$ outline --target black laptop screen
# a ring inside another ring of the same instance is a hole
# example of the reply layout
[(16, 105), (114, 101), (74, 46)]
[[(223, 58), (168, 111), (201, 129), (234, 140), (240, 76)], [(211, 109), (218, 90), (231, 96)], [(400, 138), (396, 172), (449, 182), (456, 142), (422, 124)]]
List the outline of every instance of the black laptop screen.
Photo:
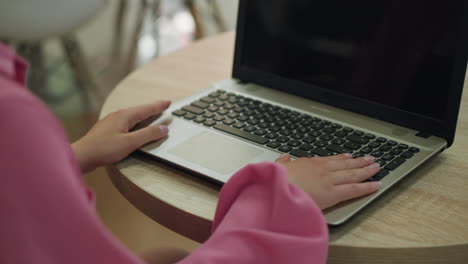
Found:
[(427, 117), (436, 120), (442, 120), (446, 117), (454, 68), (464, 6), (464, 0), (354, 0), (247, 0), (242, 3), (243, 20), (241, 41), (242, 53), (237, 58), (241, 68), (248, 69), (304, 84), (298, 93), (304, 96), (319, 91), (348, 96)]

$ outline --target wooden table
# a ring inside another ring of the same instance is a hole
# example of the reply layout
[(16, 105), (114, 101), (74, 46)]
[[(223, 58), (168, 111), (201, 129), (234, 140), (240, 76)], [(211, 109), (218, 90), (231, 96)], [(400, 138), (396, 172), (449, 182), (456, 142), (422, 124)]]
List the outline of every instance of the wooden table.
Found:
[[(330, 240), (329, 263), (468, 263), (468, 162), (468, 94), (464, 94), (457, 134), (454, 146), (414, 173), (344, 226), (330, 230)], [(133, 154), (125, 160), (110, 168), (110, 175), (115, 185), (124, 196), (145, 214), (170, 229), (196, 241), (203, 242), (208, 236), (218, 197), (219, 188), (173, 168), (161, 164), (141, 154)], [(230, 77), (234, 43), (234, 33), (227, 33), (197, 43), (167, 56), (161, 57), (133, 73), (118, 85), (108, 98), (103, 108), (101, 116), (121, 108), (151, 102), (157, 99), (166, 99), (177, 100), (207, 87), (214, 82)]]

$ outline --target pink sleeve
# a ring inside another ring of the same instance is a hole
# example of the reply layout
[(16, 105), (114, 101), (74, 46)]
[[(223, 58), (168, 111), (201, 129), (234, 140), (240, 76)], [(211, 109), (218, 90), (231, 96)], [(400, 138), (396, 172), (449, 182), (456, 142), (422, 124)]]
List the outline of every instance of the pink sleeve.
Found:
[(31, 264), (48, 264), (61, 263), (74, 264), (111, 263), (115, 264), (142, 263), (137, 257), (133, 255), (114, 238), (100, 222), (93, 204), (90, 200), (69, 145), (63, 132), (58, 123), (42, 104), (19, 85), (12, 81), (7, 80), (0, 75), (0, 179), (0, 263)]
[(254, 263), (258, 264), (293, 263), (297, 264), (304, 263), (326, 263), (328, 243), (328, 230), (321, 211), (308, 195), (298, 188), (288, 183), (286, 171), (283, 166), (273, 163), (259, 163), (261, 164), (250, 165), (237, 172), (223, 188), (221, 194), (212, 229), (213, 233), (207, 242), (180, 263), (221, 263), (225, 264), (234, 263)]

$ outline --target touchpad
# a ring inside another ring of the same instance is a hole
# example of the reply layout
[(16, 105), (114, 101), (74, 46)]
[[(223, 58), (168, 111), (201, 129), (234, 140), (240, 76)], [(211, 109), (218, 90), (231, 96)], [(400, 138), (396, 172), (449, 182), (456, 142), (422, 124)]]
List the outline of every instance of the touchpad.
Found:
[(251, 161), (264, 152), (260, 149), (253, 147), (246, 143), (232, 139), (210, 132), (203, 132), (169, 150), (169, 153), (192, 163), (194, 163), (211, 170), (224, 174), (229, 174), (233, 172)]

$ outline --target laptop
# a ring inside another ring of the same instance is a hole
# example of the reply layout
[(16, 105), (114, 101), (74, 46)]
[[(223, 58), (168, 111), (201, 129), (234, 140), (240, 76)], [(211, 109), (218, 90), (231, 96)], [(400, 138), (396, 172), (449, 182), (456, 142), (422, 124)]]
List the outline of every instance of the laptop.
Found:
[(372, 154), (381, 166), (381, 171), (369, 180), (382, 182), (382, 189), (376, 193), (340, 204), (324, 212), (328, 225), (341, 225), (417, 168), (452, 145), (454, 139), (467, 62), (468, 41), (467, 2), (463, 0), (441, 1), (432, 0), (406, 1), (386, 0), (378, 1), (316, 0), (312, 1), (292, 0), (240, 0), (232, 78), (215, 83), (207, 89), (175, 103), (156, 123), (168, 122), (171, 133), (167, 139), (144, 146), (141, 150), (160, 160), (219, 184), (225, 183), (238, 170), (248, 164), (265, 161), (274, 161), (284, 153), (290, 153), (294, 158), (336, 155), (340, 153), (351, 153), (356, 157)]

